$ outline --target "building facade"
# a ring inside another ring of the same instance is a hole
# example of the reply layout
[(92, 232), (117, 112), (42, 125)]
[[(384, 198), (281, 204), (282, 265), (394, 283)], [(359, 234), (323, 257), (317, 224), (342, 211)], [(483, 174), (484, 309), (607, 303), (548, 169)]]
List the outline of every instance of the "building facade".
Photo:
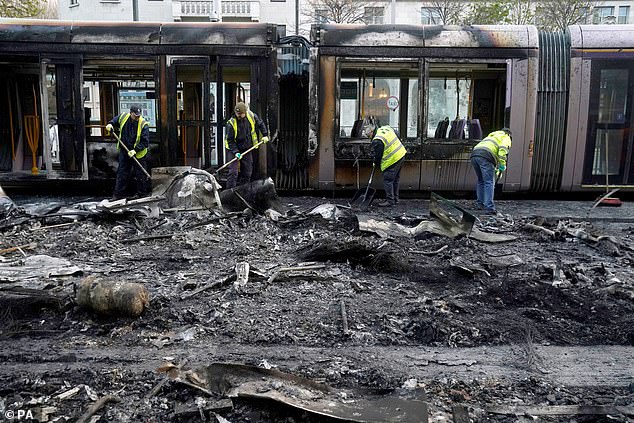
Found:
[[(325, 10), (318, 10), (318, 0), (80, 0), (59, 0), (59, 20), (140, 21), (206, 21), (215, 20), (227, 22), (261, 22), (274, 23), (283, 27), (287, 34), (309, 35), (311, 24), (327, 22)], [(368, 24), (442, 24), (442, 20), (436, 8), (430, 3), (411, 0), (386, 0), (384, 1), (362, 1), (353, 7), (358, 9), (364, 22)], [(582, 24), (634, 24), (632, 13), (634, 1), (615, 0), (600, 2), (590, 11)]]
[(59, 0), (58, 5), (58, 16), (60, 20), (112, 21), (141, 21), (164, 22), (173, 21), (173, 11), (172, 0)]

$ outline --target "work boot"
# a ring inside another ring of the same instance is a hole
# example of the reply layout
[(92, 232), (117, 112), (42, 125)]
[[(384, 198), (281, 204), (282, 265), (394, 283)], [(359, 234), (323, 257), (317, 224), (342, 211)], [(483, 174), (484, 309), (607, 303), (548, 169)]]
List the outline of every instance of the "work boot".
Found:
[(394, 206), (394, 203), (388, 200), (384, 200), (378, 203), (379, 208), (380, 207), (390, 207)]

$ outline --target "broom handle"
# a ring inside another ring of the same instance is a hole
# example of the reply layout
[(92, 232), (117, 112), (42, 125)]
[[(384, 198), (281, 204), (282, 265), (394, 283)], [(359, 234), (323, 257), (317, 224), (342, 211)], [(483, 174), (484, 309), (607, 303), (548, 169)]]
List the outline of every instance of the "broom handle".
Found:
[[(241, 152), (241, 156), (243, 156), (247, 154), (253, 150), (259, 147), (262, 143), (262, 141), (260, 141), (254, 145), (250, 148), (242, 153)], [(235, 157), (234, 158), (216, 170), (216, 173), (222, 170), (239, 159)]]
[[(134, 155), (131, 158), (135, 161), (138, 166), (148, 178), (149, 179), (151, 179), (151, 176), (149, 174), (145, 169), (140, 163)], [(113, 129), (112, 133), (117, 139), (119, 143), (125, 150), (128, 154), (130, 150), (125, 145), (121, 140), (114, 130)]]
[[(219, 172), (234, 162), (240, 159), (234, 158), (217, 169), (214, 173), (214, 174)], [(241, 154), (241, 156), (243, 156), (248, 153), (257, 148), (264, 142), (260, 141), (259, 141), (250, 148)], [(275, 134), (273, 136), (268, 142), (273, 143), (276, 139), (278, 135), (278, 131), (276, 130)]]
[(373, 177), (375, 170), (375, 165), (373, 165), (371, 175), (368, 182), (368, 187), (367, 185), (366, 191), (364, 195), (364, 202), (367, 198), (367, 195), (369, 191), (370, 186), (372, 182)]

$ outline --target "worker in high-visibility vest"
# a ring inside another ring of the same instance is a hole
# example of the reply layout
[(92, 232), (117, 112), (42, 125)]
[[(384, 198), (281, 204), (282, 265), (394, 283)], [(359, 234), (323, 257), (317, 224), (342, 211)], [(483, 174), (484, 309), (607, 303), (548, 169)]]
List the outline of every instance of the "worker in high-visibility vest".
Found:
[(238, 160), (229, 165), (226, 188), (230, 188), (250, 182), (253, 169), (253, 156), (248, 154), (244, 155), (243, 152), (254, 146), (260, 141), (264, 143), (268, 143), (268, 131), (265, 125), (258, 115), (248, 109), (244, 102), (238, 102), (234, 109), (234, 116), (230, 118), (226, 125), (225, 148), (227, 151), (227, 161), (237, 157)]
[(133, 156), (147, 172), (149, 155), (148, 150), (150, 140), (149, 131), (149, 122), (143, 118), (139, 105), (133, 105), (128, 113), (122, 113), (116, 116), (105, 126), (108, 133), (115, 130), (119, 133), (120, 141), (125, 144), (128, 150), (121, 148), (117, 141), (118, 157), (118, 165), (113, 200), (124, 198), (133, 191), (134, 197), (144, 197), (150, 195), (151, 188), (150, 182), (142, 171), (135, 166)]
[(471, 162), (478, 179), (476, 190), (476, 207), (483, 210), (487, 214), (497, 215), (496, 208), (494, 202), (494, 191), (496, 181), (506, 169), (507, 159), (508, 153), (511, 147), (512, 137), (511, 129), (506, 128), (491, 133), (474, 147), (471, 153)]
[(402, 163), (407, 152), (400, 140), (398, 134), (393, 128), (388, 125), (377, 127), (371, 124), (365, 131), (365, 135), (372, 140), (371, 145), (373, 156), (373, 166), (379, 166), (383, 174), (383, 180), (386, 199), (377, 205), (381, 207), (390, 207), (395, 205), (399, 200), (399, 183)]

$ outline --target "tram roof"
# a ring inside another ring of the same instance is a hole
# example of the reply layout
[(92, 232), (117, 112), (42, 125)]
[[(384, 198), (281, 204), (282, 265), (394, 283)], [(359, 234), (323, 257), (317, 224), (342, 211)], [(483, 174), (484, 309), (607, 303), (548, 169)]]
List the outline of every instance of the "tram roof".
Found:
[(571, 26), (567, 29), (570, 33), (571, 47), (574, 49), (634, 49), (634, 25), (618, 25), (579, 25)]
[(275, 24), (259, 23), (237, 23), (215, 22), (186, 23), (176, 22), (163, 23), (159, 22), (108, 22), (7, 19), (0, 19), (0, 42), (25, 43), (129, 44), (169, 45), (182, 44), (261, 46), (271, 45), (277, 41), (277, 28)]
[(392, 24), (372, 25), (348, 24), (322, 24), (311, 27), (311, 41), (320, 46), (353, 47), (371, 46), (376, 47), (422, 47), (487, 48), (538, 48), (538, 32), (536, 27), (529, 25), (484, 25), (462, 26), (416, 25), (396, 25)]

